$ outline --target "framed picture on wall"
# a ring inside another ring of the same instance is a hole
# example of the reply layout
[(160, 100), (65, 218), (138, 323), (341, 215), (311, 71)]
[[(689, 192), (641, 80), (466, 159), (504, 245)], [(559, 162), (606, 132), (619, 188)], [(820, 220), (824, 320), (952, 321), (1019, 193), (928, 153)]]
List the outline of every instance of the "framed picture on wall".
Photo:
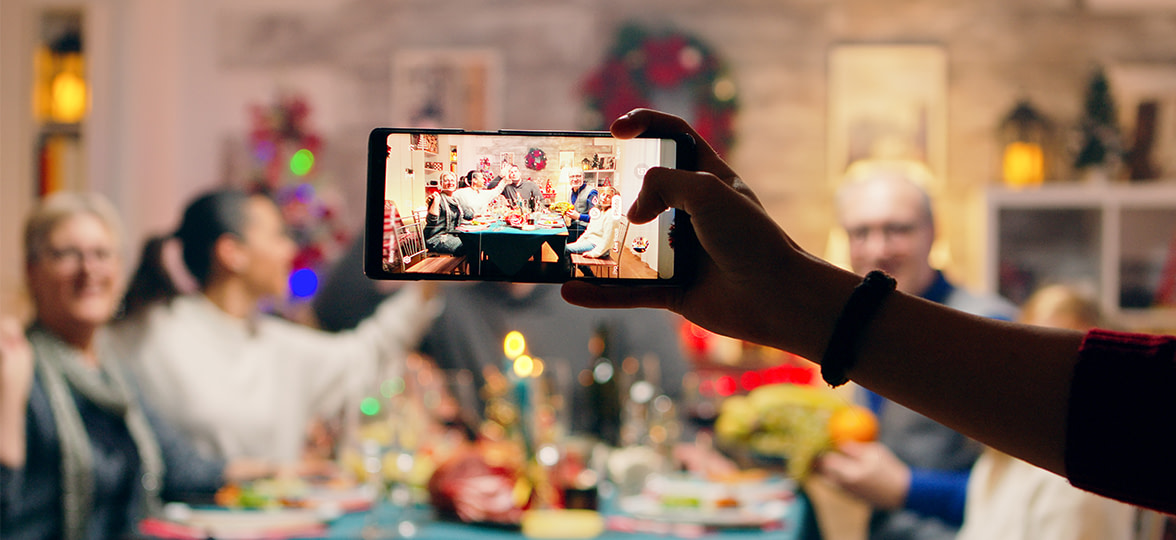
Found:
[(394, 55), (392, 62), (392, 82), (391, 109), (393, 125), (401, 127), (424, 127), (457, 128), (472, 130), (488, 130), (501, 128), (502, 91), (501, 57), (498, 52), (486, 49), (424, 49), (401, 51)]
[(942, 191), (946, 168), (947, 60), (945, 48), (938, 45), (896, 45), (849, 44), (834, 46), (829, 55), (829, 77), (828, 176), (831, 186), (836, 188), (849, 165), (860, 160), (911, 160), (925, 164), (932, 174), (936, 185), (926, 186), (932, 193)]

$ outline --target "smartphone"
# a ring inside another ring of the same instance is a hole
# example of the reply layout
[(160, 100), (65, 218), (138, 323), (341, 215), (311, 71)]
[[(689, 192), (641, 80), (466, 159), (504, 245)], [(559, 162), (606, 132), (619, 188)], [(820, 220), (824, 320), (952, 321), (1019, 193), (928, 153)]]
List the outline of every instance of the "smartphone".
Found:
[(616, 139), (606, 132), (472, 131), (449, 129), (376, 128), (369, 135), (364, 256), (364, 271), (370, 278), (390, 280), (474, 280), (555, 283), (578, 279), (629, 284), (678, 284), (688, 279), (691, 230), (686, 212), (669, 209), (650, 222), (639, 224), (628, 221), (627, 211), (641, 189), (645, 173), (654, 166), (690, 169), (695, 168), (695, 143), (689, 135)]

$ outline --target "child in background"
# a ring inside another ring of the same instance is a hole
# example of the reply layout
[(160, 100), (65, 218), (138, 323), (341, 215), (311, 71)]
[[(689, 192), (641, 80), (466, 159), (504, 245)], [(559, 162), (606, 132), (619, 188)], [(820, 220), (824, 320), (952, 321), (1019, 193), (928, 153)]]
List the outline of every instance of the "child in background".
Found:
[[(968, 485), (964, 522), (956, 540), (985, 540), (997, 538), (1006, 540), (1159, 539), (1157, 514), (1078, 489), (1062, 477), (988, 447), (975, 464)], [(1074, 289), (1066, 286), (1055, 285), (1040, 289), (1029, 298), (1022, 307), (1020, 323), (1079, 330), (1102, 326), (1097, 305)]]

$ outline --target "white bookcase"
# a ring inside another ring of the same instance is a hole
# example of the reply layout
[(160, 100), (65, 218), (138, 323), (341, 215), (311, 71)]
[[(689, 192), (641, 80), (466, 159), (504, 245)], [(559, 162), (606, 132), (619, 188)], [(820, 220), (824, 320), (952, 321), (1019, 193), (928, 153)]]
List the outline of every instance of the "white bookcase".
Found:
[(1029, 189), (1015, 190), (999, 187), (990, 188), (987, 193), (987, 218), (988, 228), (985, 264), (985, 284), (987, 289), (1019, 303), (1036, 288), (1053, 283), (1068, 283), (1084, 287), (1097, 296), (1104, 314), (1116, 325), (1128, 329), (1176, 332), (1176, 294), (1171, 295), (1166, 305), (1160, 305), (1157, 295), (1174, 276), (1164, 274), (1168, 265), (1170, 274), (1176, 266), (1176, 220), (1176, 180), (1133, 183), (1109, 183), (1097, 184), (1057, 183)]

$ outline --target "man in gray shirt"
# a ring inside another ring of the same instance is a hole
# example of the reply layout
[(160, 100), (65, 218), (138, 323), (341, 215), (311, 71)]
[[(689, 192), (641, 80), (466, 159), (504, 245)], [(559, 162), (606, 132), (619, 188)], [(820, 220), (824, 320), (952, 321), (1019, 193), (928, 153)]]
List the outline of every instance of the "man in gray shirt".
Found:
[(536, 183), (530, 180), (524, 180), (518, 167), (511, 165), (505, 180), (509, 182), (502, 192), (512, 208), (521, 209), (525, 212), (531, 212), (547, 207), (542, 192)]

